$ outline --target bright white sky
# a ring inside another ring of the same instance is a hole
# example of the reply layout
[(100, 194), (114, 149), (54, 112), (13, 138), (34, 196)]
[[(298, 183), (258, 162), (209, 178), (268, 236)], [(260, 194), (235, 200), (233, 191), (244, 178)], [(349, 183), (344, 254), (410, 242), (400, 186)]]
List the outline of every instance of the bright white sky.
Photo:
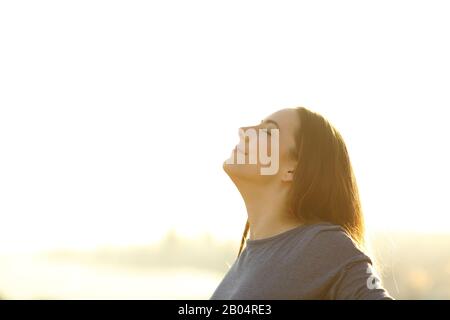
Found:
[(222, 239), (240, 237), (246, 213), (239, 194), (222, 170), (222, 164), (238, 140), (238, 127), (257, 123), (272, 112), (284, 107), (305, 106), (326, 116), (341, 132), (346, 140), (360, 187), (369, 228), (377, 230), (407, 230), (433, 232), (450, 232), (450, 205), (448, 200), (450, 169), (448, 110), (450, 106), (450, 44), (448, 40), (450, 7), (447, 1), (271, 1), (148, 1), (4, 1), (0, 8), (0, 251), (140, 243), (156, 240), (170, 228), (186, 235), (208, 232)]

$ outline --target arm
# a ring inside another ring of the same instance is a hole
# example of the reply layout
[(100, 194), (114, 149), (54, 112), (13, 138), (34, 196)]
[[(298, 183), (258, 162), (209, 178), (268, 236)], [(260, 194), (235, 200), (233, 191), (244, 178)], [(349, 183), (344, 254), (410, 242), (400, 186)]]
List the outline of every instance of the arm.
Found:
[(329, 293), (331, 299), (341, 300), (345, 299), (352, 300), (393, 300), (393, 299), (382, 286), (380, 280), (374, 272), (371, 264), (369, 261), (362, 259), (355, 259), (355, 261), (350, 261), (340, 273), (337, 279), (333, 285)]
[(314, 279), (319, 292), (323, 292), (322, 298), (339, 300), (346, 299), (356, 300), (357, 299), (392, 299), (385, 289), (382, 288), (381, 282), (374, 272), (371, 259), (364, 252), (360, 250), (356, 244), (341, 227), (335, 226), (331, 226), (323, 228), (313, 237), (308, 246), (305, 254), (314, 266), (307, 276), (311, 279)]

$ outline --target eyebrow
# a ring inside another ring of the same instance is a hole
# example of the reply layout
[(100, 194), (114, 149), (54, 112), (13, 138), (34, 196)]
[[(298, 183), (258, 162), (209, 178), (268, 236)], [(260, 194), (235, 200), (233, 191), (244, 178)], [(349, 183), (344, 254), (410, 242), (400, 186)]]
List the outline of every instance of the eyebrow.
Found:
[(269, 119), (265, 120), (263, 120), (262, 119), (261, 124), (267, 124), (271, 123), (274, 124), (279, 130), (279, 126), (277, 122), (273, 120)]

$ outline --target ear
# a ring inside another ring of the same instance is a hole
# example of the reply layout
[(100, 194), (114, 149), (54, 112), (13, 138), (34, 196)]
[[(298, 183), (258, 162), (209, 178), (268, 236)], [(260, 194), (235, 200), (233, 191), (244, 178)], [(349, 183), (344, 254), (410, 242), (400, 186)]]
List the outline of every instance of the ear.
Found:
[(293, 180), (294, 170), (295, 169), (288, 169), (288, 171), (284, 172), (282, 176), (282, 181), (285, 182), (291, 182)]

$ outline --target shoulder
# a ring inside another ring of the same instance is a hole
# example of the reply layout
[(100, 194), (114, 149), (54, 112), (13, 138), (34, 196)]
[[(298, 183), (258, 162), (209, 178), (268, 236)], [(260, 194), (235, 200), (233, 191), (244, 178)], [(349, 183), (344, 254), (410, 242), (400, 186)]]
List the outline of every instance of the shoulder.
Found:
[(313, 224), (309, 226), (310, 232), (309, 230), (309, 235), (310, 239), (316, 243), (321, 242), (329, 244), (334, 243), (334, 245), (352, 246), (356, 246), (355, 242), (351, 238), (344, 229), (343, 227), (330, 223), (316, 223), (318, 224)]
[(356, 243), (341, 226), (329, 223), (322, 223), (313, 225), (309, 226), (308, 239), (308, 243), (305, 249), (306, 249), (308, 256), (313, 259), (315, 258), (324, 262), (329, 261), (334, 264), (346, 264), (351, 262), (354, 260), (365, 260), (370, 263), (373, 263), (368, 256), (360, 249)]

